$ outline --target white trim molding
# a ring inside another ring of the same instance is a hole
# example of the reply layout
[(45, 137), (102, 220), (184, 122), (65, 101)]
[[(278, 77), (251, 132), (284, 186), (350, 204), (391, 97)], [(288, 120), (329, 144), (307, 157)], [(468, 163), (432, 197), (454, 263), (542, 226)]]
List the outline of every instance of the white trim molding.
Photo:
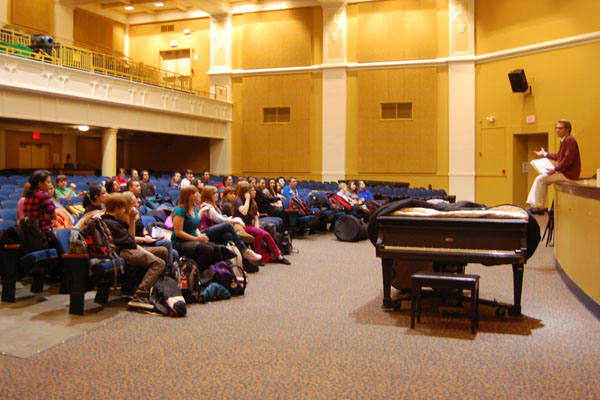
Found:
[(515, 57), (533, 54), (565, 48), (578, 46), (596, 42), (600, 42), (600, 31), (533, 44), (480, 55), (443, 57), (432, 59), (400, 60), (396, 61), (361, 63), (344, 63), (291, 67), (256, 69), (246, 70), (242, 69), (230, 70), (211, 70), (206, 73), (210, 76), (221, 75), (230, 75), (236, 77), (258, 75), (268, 75), (302, 73), (320, 72), (328, 68), (345, 68), (350, 71), (355, 70), (380, 69), (427, 67), (436, 66), (447, 66), (453, 63), (473, 62), (479, 64)]

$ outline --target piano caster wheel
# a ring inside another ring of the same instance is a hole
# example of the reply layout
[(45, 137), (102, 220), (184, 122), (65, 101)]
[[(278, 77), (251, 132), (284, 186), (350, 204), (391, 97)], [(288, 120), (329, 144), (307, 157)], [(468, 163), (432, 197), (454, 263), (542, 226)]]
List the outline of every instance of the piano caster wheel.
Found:
[(507, 311), (505, 307), (497, 307), (495, 311), (497, 317), (502, 318), (504, 318), (506, 314), (506, 310)]

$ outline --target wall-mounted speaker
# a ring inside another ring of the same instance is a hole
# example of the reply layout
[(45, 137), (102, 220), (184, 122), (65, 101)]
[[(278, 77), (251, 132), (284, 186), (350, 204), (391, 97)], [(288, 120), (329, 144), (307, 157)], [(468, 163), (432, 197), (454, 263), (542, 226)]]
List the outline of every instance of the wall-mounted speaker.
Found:
[(520, 92), (524, 92), (528, 91), (529, 87), (525, 74), (524, 69), (516, 69), (508, 74), (511, 86), (513, 93)]

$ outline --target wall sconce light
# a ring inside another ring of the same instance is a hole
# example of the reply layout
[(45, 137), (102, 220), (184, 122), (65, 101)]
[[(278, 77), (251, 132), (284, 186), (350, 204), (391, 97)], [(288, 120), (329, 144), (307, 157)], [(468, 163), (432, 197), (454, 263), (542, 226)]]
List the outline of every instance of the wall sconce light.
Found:
[(183, 35), (189, 35), (193, 32), (189, 29), (184, 29), (183, 33), (185, 34)]
[(80, 125), (76, 128), (80, 131), (85, 132), (89, 131), (89, 126), (85, 125)]

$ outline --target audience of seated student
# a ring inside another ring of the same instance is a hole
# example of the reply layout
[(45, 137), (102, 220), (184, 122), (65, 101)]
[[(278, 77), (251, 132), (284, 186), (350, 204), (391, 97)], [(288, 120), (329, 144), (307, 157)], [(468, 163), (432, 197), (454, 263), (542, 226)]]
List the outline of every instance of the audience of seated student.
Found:
[(171, 237), (173, 248), (179, 252), (179, 254), (195, 260), (200, 270), (206, 269), (216, 262), (221, 261), (220, 252), (216, 245), (209, 243), (209, 238), (207, 235), (200, 233), (198, 228), (200, 223), (199, 213), (195, 205), (199, 198), (198, 190), (195, 186), (189, 185), (181, 188), (179, 196), (178, 205), (172, 212), (173, 230)]
[(109, 194), (115, 193), (119, 193), (121, 191), (121, 187), (115, 179), (110, 179), (106, 181), (104, 187), (105, 185), (106, 192)]
[(276, 185), (275, 190), (278, 197), (282, 200), (286, 198), (283, 194), (283, 185), (282, 187), (279, 181), (276, 181)]
[(356, 182), (352, 180), (350, 180), (347, 184), (346, 196), (348, 197), (353, 205), (360, 205), (364, 203), (364, 200), (362, 200), (358, 192), (358, 188)]
[(359, 195), (362, 200), (366, 203), (368, 201), (375, 201), (375, 200), (372, 194), (366, 187), (366, 186), (365, 182), (361, 180), (358, 184), (359, 190)]
[(85, 194), (81, 192), (78, 194), (75, 193), (76, 184), (72, 184), (68, 185), (67, 178), (65, 175), (58, 175), (56, 178), (56, 182), (55, 193), (58, 198), (66, 198), (68, 199), (75, 196), (80, 195)]
[(65, 228), (73, 228), (73, 221), (74, 223), (73, 215), (68, 212), (62, 205), (58, 199), (56, 195), (56, 191), (52, 182), (48, 186), (48, 194), (55, 206), (55, 212), (56, 218), (53, 220), (54, 228), (58, 229)]
[(256, 201), (258, 208), (260, 214), (266, 214), (272, 217), (276, 217), (280, 218), (283, 216), (284, 212), (283, 206), (281, 200), (274, 192), (272, 197), (270, 191), (266, 187), (266, 180), (262, 178), (257, 181), (256, 187)]
[(201, 179), (203, 183), (204, 186), (209, 185), (210, 185), (210, 172), (207, 170), (203, 170), (202, 172)]
[(190, 185), (192, 179), (194, 179), (194, 175), (192, 170), (191, 169), (187, 169), (185, 173), (185, 178), (181, 180), (180, 184), (180, 188), (186, 187), (186, 186)]
[[(166, 247), (168, 254), (167, 258), (166, 271), (170, 271), (173, 266), (173, 262), (178, 258), (178, 253), (173, 248), (170, 238), (166, 238), (161, 230), (157, 237), (152, 237), (143, 224), (139, 212), (135, 220), (135, 242), (145, 248), (148, 247)], [(138, 204), (137, 199), (132, 193), (127, 191), (122, 193), (127, 203), (127, 209), (137, 208)]]
[(129, 180), (127, 183), (126, 188), (127, 189), (123, 191), (128, 191), (132, 193), (136, 198), (138, 200), (139, 204), (142, 204), (141, 199), (141, 193), (142, 191), (140, 181)]
[(367, 222), (369, 221), (370, 213), (367, 207), (359, 204), (355, 199), (350, 198), (347, 186), (347, 184), (341, 181), (338, 185), (339, 190), (337, 193), (337, 195), (344, 199), (350, 206), (352, 212), (356, 214), (358, 218), (362, 219)]
[(131, 169), (130, 178), (130, 179), (135, 180), (140, 180), (139, 174), (137, 170), (135, 169)]
[[(262, 255), (266, 263), (271, 257), (274, 258), (274, 262), (290, 265), (290, 261), (282, 256), (278, 247), (274, 240), (268, 232), (259, 227), (259, 218), (258, 207), (255, 200), (256, 189), (247, 182), (238, 182), (236, 189), (238, 196), (234, 204), (234, 216), (242, 219), (246, 225), (244, 230), (254, 237), (253, 250), (257, 253)], [(264, 242), (266, 245), (270, 254), (266, 253), (262, 248)]]
[(135, 236), (135, 220), (138, 214), (134, 206), (127, 209), (127, 200), (123, 194), (113, 193), (107, 197), (105, 204), (105, 213), (101, 216), (111, 233), (112, 239), (119, 255), (129, 265), (147, 269), (146, 273), (134, 292), (133, 299), (129, 302), (129, 306), (147, 309), (155, 308), (149, 301), (149, 291), (165, 269), (168, 253), (165, 247), (155, 247), (143, 248), (136, 243)]
[(293, 176), (288, 179), (288, 184), (284, 187), (283, 194), (286, 198), (290, 199), (293, 197), (298, 197), (299, 193), (297, 187), (297, 179)]
[(179, 189), (181, 186), (181, 174), (178, 172), (174, 172), (172, 177), (168, 185), (170, 187)]
[(200, 194), (204, 186), (203, 182), (199, 179), (195, 178), (191, 180), (190, 185), (195, 186), (198, 190)]
[(39, 221), (41, 230), (49, 242), (55, 242), (55, 238), (52, 231), (54, 225), (53, 221), (56, 219), (55, 206), (52, 200), (48, 194), (50, 185), (52, 185), (51, 174), (48, 170), (35, 170), (29, 179), (30, 188), (25, 194), (25, 198), (23, 206), (24, 217), (28, 217), (33, 218)]
[(117, 172), (117, 176), (114, 179), (116, 180), (120, 187), (120, 191), (125, 191), (127, 187), (126, 170), (123, 168), (119, 168)]
[(75, 226), (78, 229), (82, 230), (86, 225), (89, 219), (94, 215), (100, 213), (104, 210), (104, 205), (107, 194), (105, 187), (98, 183), (92, 183), (89, 184), (89, 192), (84, 195), (82, 204), (84, 208), (84, 214), (80, 217)]
[(338, 185), (338, 191), (336, 194), (343, 198), (345, 200), (350, 204), (352, 204), (352, 203), (347, 193), (347, 184), (344, 182), (340, 182)]
[(155, 185), (151, 182), (150, 181), (150, 176), (149, 171), (145, 169), (141, 171), (142, 175), (140, 183), (141, 187), (141, 197), (142, 199), (146, 199), (148, 197), (155, 196)]
[(215, 186), (204, 186), (201, 194), (200, 203), (200, 223), (199, 227), (200, 231), (208, 236), (211, 242), (226, 245), (228, 242), (232, 241), (240, 251), (242, 257), (254, 261), (260, 261), (263, 257), (249, 249), (237, 233), (234, 227), (235, 223), (245, 225), (241, 219), (224, 216), (216, 204), (218, 197), (218, 192)]
[[(225, 188), (230, 188), (234, 186), (233, 181), (233, 177), (230, 175), (226, 176), (225, 175), (222, 179), (222, 187)], [(242, 179), (244, 178), (240, 178), (238, 179)]]
[[(223, 214), (235, 219), (234, 214), (235, 201), (237, 198), (237, 193), (235, 188), (225, 188), (220, 194), (222, 198), (220, 205)], [(243, 239), (246, 244), (254, 244), (254, 237), (245, 231), (245, 223), (242, 222), (241, 224), (235, 224), (234, 227), (238, 235)]]
[(282, 176), (280, 176), (276, 178), (276, 180), (280, 187), (280, 191), (283, 195), (283, 192), (286, 186), (287, 186), (287, 182), (285, 178)]
[(24, 218), (24, 210), (23, 212), (24, 207), (25, 197), (31, 186), (29, 182), (26, 182), (24, 186), (21, 198), (18, 200), (17, 205), (17, 221), (18, 221)]
[(221, 194), (222, 198), (220, 206), (224, 214), (228, 216), (233, 217), (234, 215), (234, 211), (235, 201), (237, 198), (237, 193), (235, 188), (225, 188)]

